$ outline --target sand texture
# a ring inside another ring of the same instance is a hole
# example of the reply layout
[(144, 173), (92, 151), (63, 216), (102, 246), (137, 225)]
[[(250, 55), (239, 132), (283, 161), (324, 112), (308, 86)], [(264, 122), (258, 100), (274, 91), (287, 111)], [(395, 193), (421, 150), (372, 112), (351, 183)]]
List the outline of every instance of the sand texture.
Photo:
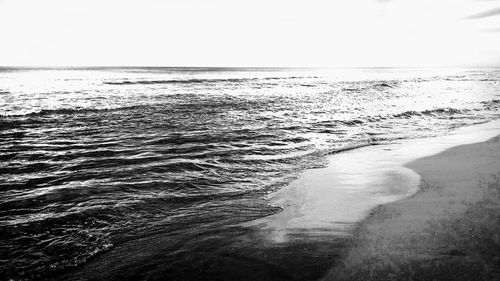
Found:
[(344, 256), (323, 280), (500, 280), (500, 136), (485, 142), (454, 147), (436, 155), (414, 161), (406, 165), (421, 175), (420, 189), (414, 196), (378, 207), (372, 213), (357, 229), (352, 245), (347, 251)]

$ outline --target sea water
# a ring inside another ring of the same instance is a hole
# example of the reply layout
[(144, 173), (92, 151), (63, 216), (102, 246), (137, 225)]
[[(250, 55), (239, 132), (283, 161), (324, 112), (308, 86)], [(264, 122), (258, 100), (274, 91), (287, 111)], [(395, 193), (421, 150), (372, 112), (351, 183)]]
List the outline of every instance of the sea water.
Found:
[[(260, 68), (0, 68), (0, 257), (1, 278), (36, 279), (56, 275), (106, 253), (132, 268), (126, 277), (141, 279), (181, 278), (202, 280), (216, 268), (227, 268), (227, 258), (218, 252), (247, 231), (233, 226), (280, 212), (280, 208), (269, 203), (268, 195), (287, 185), (305, 170), (326, 166), (326, 157), (332, 153), (369, 145), (393, 142), (399, 140), (443, 135), (453, 129), (498, 119), (500, 103), (500, 69), (302, 69)], [(249, 267), (246, 260), (246, 267), (269, 272), (277, 270), (267, 266)], [(243, 256), (233, 257), (230, 267), (245, 262)], [(271, 279), (289, 278), (276, 271)]]

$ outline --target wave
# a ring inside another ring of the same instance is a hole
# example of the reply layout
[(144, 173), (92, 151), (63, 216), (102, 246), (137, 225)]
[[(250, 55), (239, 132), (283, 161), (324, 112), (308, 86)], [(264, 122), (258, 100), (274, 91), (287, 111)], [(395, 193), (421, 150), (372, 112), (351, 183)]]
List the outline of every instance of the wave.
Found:
[(500, 99), (492, 99), (494, 100), (487, 101), (483, 101), (482, 103), (485, 108), (489, 110), (499, 109), (500, 105)]
[(400, 113), (392, 115), (392, 117), (399, 118), (411, 118), (415, 116), (432, 116), (445, 115), (449, 115), (465, 113), (469, 111), (468, 109), (444, 108), (438, 108), (436, 109), (427, 110), (419, 111), (407, 111)]
[(109, 81), (103, 82), (103, 84), (110, 85), (138, 85), (161, 84), (190, 84), (213, 83), (222, 83), (226, 82), (231, 83), (238, 83), (251, 81), (266, 80), (278, 80), (299, 79), (303, 79), (320, 78), (316, 76), (290, 76), (288, 77), (276, 77), (254, 78), (236, 78), (214, 79), (179, 79), (157, 80), (129, 80), (113, 81)]
[(331, 150), (326, 154), (329, 154), (330, 155), (348, 151), (355, 150), (361, 148), (371, 146), (378, 145), (381, 143), (376, 140), (372, 139), (366, 141), (366, 143), (362, 143), (358, 144), (350, 145), (340, 148), (332, 150)]
[(236, 78), (232, 79), (196, 79), (174, 80), (146, 80), (132, 81), (128, 80), (108, 82), (104, 82), (103, 84), (110, 85), (134, 85), (163, 84), (189, 84), (217, 82), (240, 82), (249, 80), (251, 79), (239, 79)]
[[(71, 108), (49, 109), (43, 109), (39, 111), (20, 114), (6, 114), (4, 115), (0, 114), (0, 118), (19, 117), (31, 117), (57, 115), (70, 115), (105, 112), (110, 112), (126, 110), (134, 110), (144, 108), (146, 105), (138, 105), (134, 106), (130, 106), (111, 108)], [(462, 114), (472, 111), (469, 109), (459, 109), (447, 107), (448, 108), (441, 108), (429, 109), (421, 111), (406, 111), (388, 116), (386, 117), (401, 118), (409, 118), (419, 116), (436, 116), (445, 115)], [(358, 119), (353, 119), (349, 120), (332, 120), (328, 121), (348, 126), (353, 126), (360, 125), (366, 122), (366, 120)], [(495, 99), (493, 100), (480, 102), (484, 108), (490, 110), (500, 108), (500, 99)], [(156, 106), (153, 104), (148, 105), (148, 107)], [(368, 121), (372, 121), (370, 118)], [(1, 118), (0, 122), (2, 122)]]
[(106, 112), (110, 112), (124, 110), (132, 110), (144, 107), (138, 104), (137, 106), (132, 106), (112, 108), (71, 108), (49, 109), (43, 109), (39, 111), (35, 112), (31, 112), (23, 114), (6, 114), (4, 115), (0, 114), (0, 118), (15, 117), (34, 117), (38, 116), (59, 115), (67, 115), (80, 114), (91, 113)]
[(369, 82), (369, 84), (362, 84), (361, 86), (357, 87), (347, 87), (342, 89), (343, 91), (350, 92), (359, 92), (372, 89), (379, 90), (386, 88), (394, 88), (400, 83), (397, 81), (385, 82), (381, 82), (379, 81), (375, 83), (373, 82)]
[[(324, 128), (332, 128), (337, 127), (340, 125), (351, 127), (365, 124), (366, 123), (379, 122), (377, 121), (393, 118), (409, 118), (421, 116), (438, 117), (444, 115), (448, 116), (458, 114), (464, 114), (472, 111), (469, 109), (443, 108), (437, 108), (435, 109), (431, 109), (419, 111), (412, 111), (412, 110), (390, 115), (369, 116), (356, 119), (340, 120), (331, 120), (315, 123), (316, 126)], [(494, 103), (495, 107), (500, 105), (500, 100), (495, 100)], [(326, 133), (330, 132), (329, 130), (325, 130)], [(491, 106), (489, 102), (488, 105)]]
[(387, 83), (380, 83), (373, 86), (377, 87), (390, 88), (391, 88), (395, 87), (394, 86)]
[[(39, 222), (35, 224), (37, 230), (33, 230), (33, 224), (20, 224), (8, 226), (3, 225), (2, 235), (10, 241), (16, 249), (23, 250), (28, 253), (21, 256), (17, 253), (12, 253), (15, 257), (15, 268), (20, 274), (12, 272), (13, 263), (0, 264), (0, 270), (5, 273), (4, 277), (15, 277), (6, 280), (49, 280), (48, 276), (82, 264), (98, 254), (108, 251), (114, 246), (108, 233), (89, 232), (80, 227), (66, 227), (63, 221), (67, 218), (62, 220), (54, 219), (47, 221)], [(65, 251), (59, 251), (58, 256), (50, 256), (47, 252), (42, 254), (34, 253), (30, 253), (36, 248), (28, 248), (26, 241), (30, 241), (34, 239), (30, 234), (37, 231), (44, 230), (35, 238), (40, 242), (55, 248), (63, 246)], [(65, 229), (66, 233), (70, 234), (74, 237), (77, 237), (78, 242), (73, 244), (66, 238), (58, 235), (58, 229)], [(72, 220), (85, 220), (86, 223), (95, 222), (93, 219), (84, 215), (73, 215)]]
[(353, 126), (360, 125), (364, 123), (365, 122), (359, 119), (353, 119), (351, 120), (339, 120), (335, 121), (343, 125), (349, 126)]
[(496, 78), (490, 78), (463, 76), (452, 76), (454, 77), (449, 77), (443, 78), (443, 80), (448, 81), (455, 81), (466, 82), (471, 81), (476, 82), (474, 81), (485, 82), (499, 82), (500, 80), (499, 80)]

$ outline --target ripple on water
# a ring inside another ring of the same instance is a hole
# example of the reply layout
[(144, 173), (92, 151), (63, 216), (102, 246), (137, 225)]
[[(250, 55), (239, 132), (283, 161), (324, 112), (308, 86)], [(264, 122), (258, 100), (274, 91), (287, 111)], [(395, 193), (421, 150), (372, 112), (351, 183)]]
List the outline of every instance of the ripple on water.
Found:
[(80, 264), (96, 254), (126, 241), (159, 233), (171, 233), (189, 226), (201, 241), (210, 236), (199, 229), (234, 224), (275, 213), (280, 209), (270, 206), (264, 195), (282, 188), (306, 169), (325, 166), (327, 155), (343, 150), (401, 139), (441, 134), (453, 128), (498, 118), (498, 85), (490, 83), (499, 73), (467, 73), (463, 75), (437, 75), (414, 73), (412, 77), (394, 77), (394, 73), (366, 73), (353, 80), (319, 73), (298, 74), (293, 71), (230, 71), (208, 72), (117, 71), (97, 70), (83, 73), (72, 69), (62, 73), (49, 70), (29, 70), (43, 72), (45, 84), (32, 83), (25, 78), (25, 72), (0, 71), (5, 83), (0, 90), (0, 103), (6, 105), (0, 109), (0, 232), (3, 242), (0, 246), (0, 270), (10, 277), (33, 279), (48, 272)]

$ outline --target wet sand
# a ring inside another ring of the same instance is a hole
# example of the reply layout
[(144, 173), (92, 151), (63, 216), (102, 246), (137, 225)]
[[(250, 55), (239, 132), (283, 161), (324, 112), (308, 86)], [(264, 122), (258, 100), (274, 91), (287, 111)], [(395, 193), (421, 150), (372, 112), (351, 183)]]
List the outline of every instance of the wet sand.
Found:
[[(286, 187), (272, 194), (265, 201), (284, 209), (279, 213), (243, 223), (227, 222), (222, 226), (215, 225), (209, 229), (200, 229), (195, 225), (183, 228), (174, 233), (163, 233), (123, 243), (96, 257), (81, 266), (58, 276), (55, 280), (253, 280), (317, 280), (328, 273), (326, 280), (369, 280), (371, 275), (376, 280), (387, 280), (398, 279), (396, 275), (374, 276), (370, 266), (378, 257), (379, 247), (390, 247), (394, 238), (390, 236), (370, 234), (374, 231), (394, 228), (395, 234), (401, 233), (400, 240), (418, 241), (406, 232), (405, 217), (397, 223), (388, 220), (386, 226), (383, 220), (395, 218), (406, 211), (406, 207), (385, 213), (386, 209), (411, 199), (403, 199), (417, 193), (422, 173), (413, 165), (404, 167), (405, 163), (441, 152), (454, 146), (485, 141), (500, 133), (500, 121), (476, 126), (462, 128), (445, 137), (403, 141), (393, 144), (371, 146), (331, 155), (328, 167), (308, 170)], [(411, 252), (422, 246), (402, 244), (395, 247), (412, 258), (425, 257), (428, 248), (423, 249), (424, 254)], [(425, 204), (415, 203), (407, 211), (412, 215), (430, 209)], [(462, 201), (462, 197), (453, 199), (448, 195), (442, 199), (435, 199), (449, 209), (446, 200)], [(460, 256), (463, 250), (439, 249), (439, 251)], [(443, 162), (432, 166), (422, 165), (433, 171), (446, 166)], [(359, 222), (366, 218), (373, 209), (382, 204), (388, 204), (380, 207), (359, 227)], [(386, 263), (387, 259), (383, 256), (380, 263), (391, 267), (394, 262)], [(482, 152), (474, 152), (474, 159), (481, 159)], [(182, 247), (185, 251), (179, 252), (181, 238), (186, 241)], [(421, 228), (413, 234), (424, 233)], [(200, 241), (200, 237), (208, 237), (206, 241)], [(416, 224), (416, 220), (407, 222), (411, 225)], [(409, 198), (417, 198), (421, 192)], [(338, 266), (327, 273), (334, 265)], [(399, 255), (391, 258), (401, 259)], [(425, 216), (416, 216), (424, 220)]]
[(352, 244), (337, 264), (323, 280), (500, 280), (500, 135), (485, 142), (454, 147), (435, 155), (410, 162), (405, 166), (417, 172), (421, 177), (419, 191), (413, 196), (375, 208), (372, 213), (356, 230)]
[(353, 230), (359, 222), (366, 218), (370, 211), (377, 206), (403, 199), (416, 193), (419, 187), (421, 177), (419, 172), (404, 164), (436, 154), (455, 146), (486, 141), (500, 133), (500, 122), (495, 122), (461, 128), (445, 136), (410, 140), (405, 140), (395, 143), (370, 146), (331, 155), (328, 160), (328, 166), (324, 168), (307, 170), (300, 177), (284, 188), (270, 195), (268, 199), (273, 204), (282, 208), (282, 212), (246, 223), (258, 228), (266, 235), (265, 239), (277, 244), (291, 242), (298, 236), (303, 240), (305, 236), (309, 239), (318, 239), (333, 235), (351, 237)]

